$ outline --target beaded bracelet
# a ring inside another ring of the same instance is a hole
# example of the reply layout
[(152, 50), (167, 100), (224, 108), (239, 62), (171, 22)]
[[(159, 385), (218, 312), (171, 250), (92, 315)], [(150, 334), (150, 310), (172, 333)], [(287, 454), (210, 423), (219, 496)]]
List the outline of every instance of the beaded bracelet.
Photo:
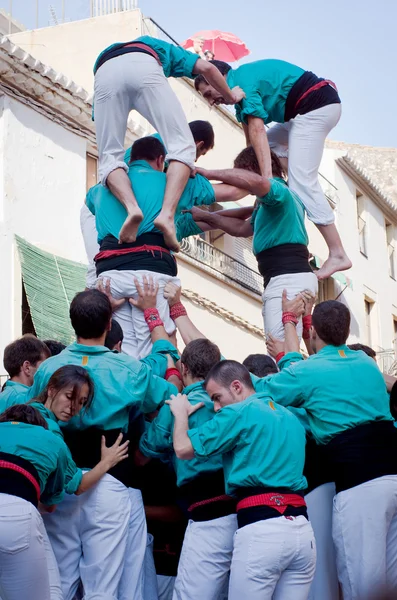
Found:
[(144, 318), (149, 328), (149, 331), (152, 332), (154, 328), (158, 327), (159, 326), (163, 326), (164, 324), (159, 315), (158, 309), (156, 308), (148, 308), (144, 310)]
[(170, 307), (170, 316), (173, 321), (179, 317), (188, 315), (187, 314), (187, 312), (182, 302), (177, 302), (177, 303)]

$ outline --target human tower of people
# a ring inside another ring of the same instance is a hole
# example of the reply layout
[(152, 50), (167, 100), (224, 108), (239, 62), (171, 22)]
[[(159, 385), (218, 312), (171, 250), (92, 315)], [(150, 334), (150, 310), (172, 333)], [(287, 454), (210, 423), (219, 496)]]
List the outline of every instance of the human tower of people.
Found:
[[(349, 347), (350, 312), (343, 303), (328, 300), (313, 307), (319, 280), (351, 266), (335, 227), (333, 214), (317, 180), (325, 138), (341, 117), (341, 104), (335, 84), (287, 62), (266, 59), (232, 69), (225, 62), (203, 60), (196, 54), (147, 36), (108, 47), (96, 60), (94, 107), (101, 183), (90, 189), (81, 212), (81, 226), (89, 260), (86, 290), (77, 294), (70, 305), (70, 318), (77, 340), (67, 347), (26, 335), (10, 344), (4, 351), (4, 365), (10, 377), (0, 396), (0, 600), (243, 600), (367, 600), (387, 586), (397, 590), (397, 505), (396, 434), (389, 397), (392, 381), (386, 380), (364, 347)], [(234, 236), (253, 237), (253, 248), (264, 283), (263, 319), (270, 357), (251, 356), (242, 364), (226, 357), (226, 342), (220, 349), (195, 327), (182, 302), (175, 255), (183, 238), (218, 228)], [(194, 77), (196, 90), (212, 105), (234, 104), (248, 144), (237, 156), (232, 169), (203, 170), (194, 163), (215, 146), (212, 124), (202, 120), (188, 123), (167, 77)], [(305, 214), (317, 225), (329, 248), (329, 257), (316, 274), (310, 269)], [(133, 108), (149, 121), (159, 134), (140, 138), (125, 153), (124, 144), (128, 115)], [(240, 199), (250, 194), (256, 196), (255, 206), (211, 212), (202, 207)], [(185, 343), (182, 355), (177, 351), (176, 329)], [(299, 350), (302, 336), (310, 356), (306, 361)], [(277, 123), (266, 132), (265, 123)]]

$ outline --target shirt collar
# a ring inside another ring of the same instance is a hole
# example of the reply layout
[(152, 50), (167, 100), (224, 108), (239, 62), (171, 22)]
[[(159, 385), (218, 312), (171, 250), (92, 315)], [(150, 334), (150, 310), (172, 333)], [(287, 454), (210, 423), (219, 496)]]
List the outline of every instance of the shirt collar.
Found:
[(14, 381), (10, 380), (7, 380), (5, 385), (7, 386), (5, 387), (20, 387), (27, 390), (29, 389), (29, 386), (26, 385), (19, 382)]
[(334, 355), (338, 352), (340, 356), (342, 352), (343, 353), (349, 352), (349, 349), (345, 343), (344, 345), (336, 346), (330, 345), (324, 346), (321, 350), (317, 352), (315, 356), (320, 355)]
[(90, 346), (79, 344), (76, 341), (68, 346), (68, 350), (72, 352), (88, 354), (97, 354), (102, 353), (113, 352), (104, 346)]
[(132, 162), (129, 165), (130, 168), (139, 167), (144, 167), (152, 171), (155, 171), (151, 165), (145, 160), (136, 160)]
[(196, 382), (191, 384), (183, 389), (182, 393), (187, 395), (191, 392), (193, 391), (200, 390), (205, 391), (203, 385), (203, 381), (199, 381), (201, 382)]

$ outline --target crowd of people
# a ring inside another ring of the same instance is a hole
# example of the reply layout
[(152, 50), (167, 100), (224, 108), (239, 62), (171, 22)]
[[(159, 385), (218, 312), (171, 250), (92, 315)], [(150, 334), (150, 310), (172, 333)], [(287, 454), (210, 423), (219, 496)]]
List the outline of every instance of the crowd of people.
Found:
[[(283, 61), (263, 60), (234, 69), (225, 63), (204, 60), (197, 54), (146, 36), (130, 42), (114, 44), (102, 52), (95, 65), (95, 115), (101, 182), (89, 190), (80, 217), (89, 264), (86, 290), (77, 293), (70, 306), (70, 321), (77, 340), (68, 346), (26, 334), (6, 347), (2, 361), (9, 376), (0, 395), (0, 600), (242, 600), (368, 600), (386, 590), (397, 594), (397, 488), (396, 451), (397, 383), (379, 371), (374, 351), (359, 344), (348, 346), (351, 314), (343, 302), (332, 300), (316, 304), (317, 280), (351, 267), (317, 179), (325, 137), (340, 119), (340, 100), (334, 83)], [(175, 256), (182, 238), (219, 228), (233, 236), (250, 237), (264, 283), (263, 314), (268, 353), (250, 355), (240, 363), (206, 337), (191, 320), (183, 303)], [(208, 121), (188, 121), (166, 77), (195, 77), (195, 88), (210, 104), (235, 103), (237, 119), (243, 124), (248, 146), (237, 155), (232, 169), (203, 170), (194, 163), (215, 146), (214, 130)], [(317, 225), (329, 247), (330, 257), (316, 274), (310, 269), (305, 214)], [(138, 110), (159, 132), (136, 141), (126, 152), (123, 146), (129, 110)], [(236, 201), (251, 194), (257, 197), (254, 206), (213, 212), (204, 208), (218, 202)], [(278, 122), (266, 134), (265, 123)], [(178, 350), (177, 332), (184, 345)]]

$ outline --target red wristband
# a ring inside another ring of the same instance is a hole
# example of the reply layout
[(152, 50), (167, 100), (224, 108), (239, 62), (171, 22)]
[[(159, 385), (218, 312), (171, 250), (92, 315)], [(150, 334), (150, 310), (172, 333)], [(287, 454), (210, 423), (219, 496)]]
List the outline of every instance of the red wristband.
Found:
[(312, 317), (311, 315), (307, 315), (302, 318), (303, 328), (304, 329), (309, 331), (312, 325)]
[(310, 339), (311, 335), (310, 337), (310, 330), (308, 329), (303, 329), (302, 335), (303, 339), (308, 340), (306, 339)]
[(285, 355), (285, 352), (279, 352), (276, 357), (275, 359), (277, 364)]
[(148, 308), (144, 310), (144, 318), (149, 328), (149, 331), (152, 332), (154, 328), (158, 327), (159, 326), (163, 326), (164, 324), (159, 315), (158, 309), (156, 308)]
[(175, 376), (179, 378), (182, 382), (182, 377), (178, 369), (174, 368), (168, 368), (166, 371), (165, 375), (165, 379), (168, 380), (171, 376)]
[(174, 320), (179, 317), (182, 316), (186, 316), (187, 312), (184, 306), (181, 302), (178, 302), (171, 307), (170, 308), (170, 316), (172, 320)]
[(282, 322), (285, 326), (286, 323), (292, 323), (296, 325), (298, 324), (298, 319), (295, 313), (289, 312), (283, 312), (282, 317)]

